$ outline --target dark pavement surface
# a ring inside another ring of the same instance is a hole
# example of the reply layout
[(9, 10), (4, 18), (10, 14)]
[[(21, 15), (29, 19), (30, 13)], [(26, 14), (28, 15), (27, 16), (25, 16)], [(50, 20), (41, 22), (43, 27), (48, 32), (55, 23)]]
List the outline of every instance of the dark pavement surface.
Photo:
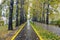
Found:
[(18, 35), (15, 39), (16, 40), (39, 40), (38, 36), (36, 34), (30, 25), (29, 22), (27, 24), (23, 29)]

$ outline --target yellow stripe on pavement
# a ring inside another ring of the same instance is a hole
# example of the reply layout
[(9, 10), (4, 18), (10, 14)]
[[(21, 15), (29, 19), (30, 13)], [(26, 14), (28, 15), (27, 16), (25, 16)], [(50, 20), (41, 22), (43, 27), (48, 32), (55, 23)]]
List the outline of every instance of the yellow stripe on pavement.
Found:
[(44, 40), (43, 39), (39, 34), (32, 24), (31, 25), (32, 27), (38, 36), (40, 40)]
[(12, 38), (11, 40), (14, 40), (18, 34), (19, 34), (26, 24), (27, 23), (23, 24), (19, 27), (21, 27)]

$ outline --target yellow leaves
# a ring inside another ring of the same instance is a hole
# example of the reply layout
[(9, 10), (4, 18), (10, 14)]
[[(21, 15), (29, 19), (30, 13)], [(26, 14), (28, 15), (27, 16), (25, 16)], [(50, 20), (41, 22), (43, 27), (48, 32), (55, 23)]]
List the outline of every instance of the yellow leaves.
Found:
[(50, 3), (51, 6), (55, 8), (55, 7), (59, 7), (58, 6), (54, 6), (60, 4), (59, 0), (51, 0)]

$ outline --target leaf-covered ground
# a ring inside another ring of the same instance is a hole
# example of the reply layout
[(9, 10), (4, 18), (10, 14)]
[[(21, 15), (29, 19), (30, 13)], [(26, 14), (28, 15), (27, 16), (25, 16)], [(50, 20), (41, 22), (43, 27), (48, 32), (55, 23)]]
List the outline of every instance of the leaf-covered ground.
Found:
[(25, 23), (21, 25), (19, 26), (21, 27), (17, 27), (16, 29), (15, 24), (13, 24), (13, 30), (8, 31), (10, 30), (8, 30), (8, 25), (2, 26), (0, 26), (0, 40), (11, 40), (11, 39), (15, 34), (18, 30), (22, 28), (21, 26), (23, 26)]
[(36, 28), (36, 30), (41, 37), (45, 40), (60, 40), (60, 37), (55, 34), (44, 29), (40, 26), (36, 25), (32, 23), (30, 24), (32, 25), (35, 30)]

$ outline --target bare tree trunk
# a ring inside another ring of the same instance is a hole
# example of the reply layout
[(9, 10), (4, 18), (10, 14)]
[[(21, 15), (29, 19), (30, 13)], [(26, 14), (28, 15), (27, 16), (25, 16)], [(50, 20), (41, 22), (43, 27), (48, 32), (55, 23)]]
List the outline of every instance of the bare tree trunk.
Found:
[(13, 30), (12, 23), (12, 17), (13, 9), (13, 5), (14, 1), (12, 0), (10, 0), (10, 7), (9, 18), (9, 23), (8, 30)]
[(21, 5), (20, 12), (20, 26), (23, 22), (24, 24), (24, 10), (23, 6), (24, 4), (24, 0), (20, 0)]
[(2, 5), (0, 5), (0, 16), (1, 18), (2, 10)]
[(42, 12), (42, 22), (45, 23), (45, 14), (44, 10), (45, 6), (45, 3), (43, 3), (42, 7), (43, 5)]
[(47, 11), (46, 20), (46, 24), (49, 24), (49, 0), (46, 2), (48, 3), (47, 6)]
[(16, 11), (16, 28), (18, 25), (18, 0), (16, 0), (16, 8), (17, 6)]

